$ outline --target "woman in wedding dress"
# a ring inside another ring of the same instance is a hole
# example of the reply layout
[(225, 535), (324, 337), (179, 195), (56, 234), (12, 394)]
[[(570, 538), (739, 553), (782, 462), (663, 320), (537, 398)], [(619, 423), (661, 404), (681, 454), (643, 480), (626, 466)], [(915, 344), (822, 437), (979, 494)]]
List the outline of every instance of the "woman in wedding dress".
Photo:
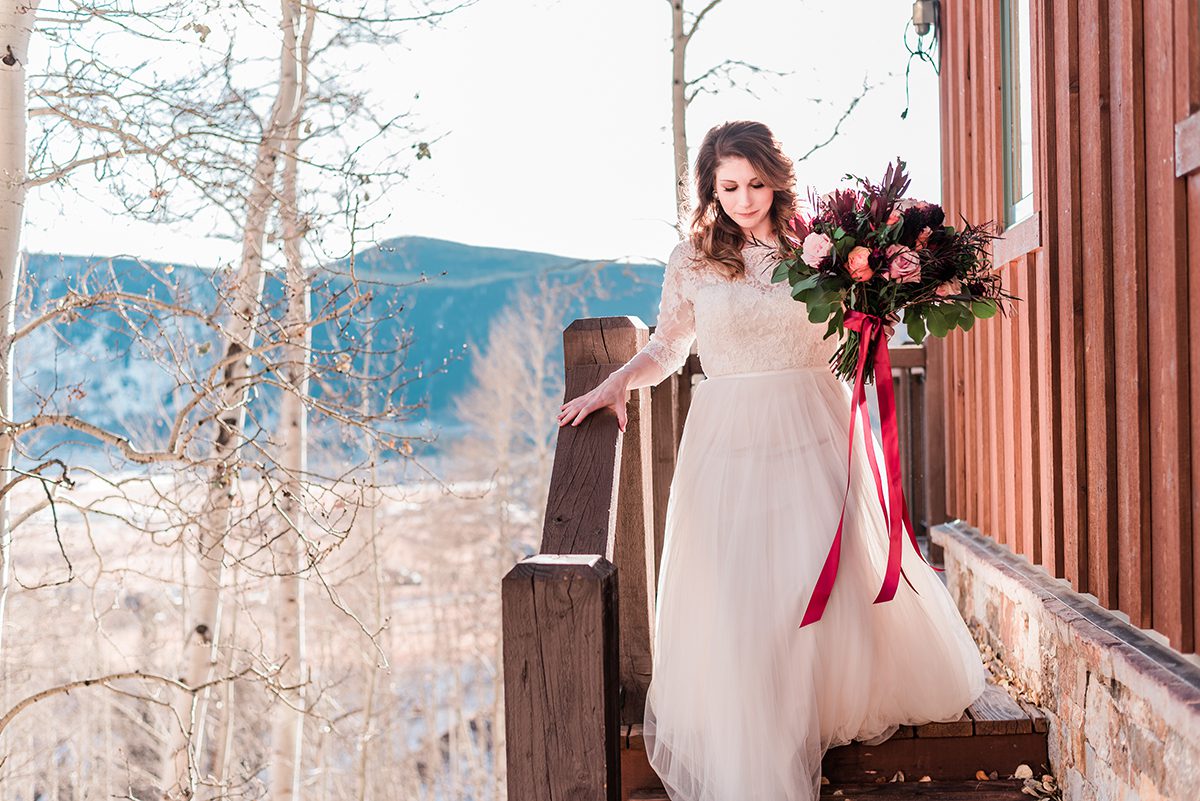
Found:
[(596, 409), (613, 408), (624, 431), (629, 390), (658, 384), (682, 366), (695, 339), (705, 377), (693, 390), (669, 494), (656, 602), (652, 678), (645, 704), (643, 734), (648, 756), (673, 801), (812, 801), (819, 796), (822, 758), (828, 748), (855, 740), (877, 745), (905, 724), (955, 720), (985, 689), (987, 670), (961, 616), (939, 576), (907, 545), (901, 562), (906, 577), (891, 600), (874, 605), (887, 566), (887, 532), (861, 437), (856, 437), (837, 581), (820, 621), (799, 626), (834, 535), (846, 486), (850, 388), (832, 374), (828, 362), (837, 342), (823, 339), (825, 326), (811, 323), (786, 282), (771, 283), (771, 273), (783, 254), (795, 202), (793, 165), (765, 125), (738, 120), (711, 129), (700, 146), (693, 173), (698, 197), (689, 237), (674, 248), (666, 265), (657, 326), (646, 346), (593, 390), (562, 405), (558, 425), (577, 424)]

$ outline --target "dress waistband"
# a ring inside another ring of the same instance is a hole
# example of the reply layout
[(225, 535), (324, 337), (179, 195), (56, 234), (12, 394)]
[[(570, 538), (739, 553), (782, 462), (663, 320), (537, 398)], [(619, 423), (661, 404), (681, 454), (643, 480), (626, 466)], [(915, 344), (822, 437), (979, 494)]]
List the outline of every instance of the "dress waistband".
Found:
[(791, 374), (810, 374), (816, 372), (831, 373), (828, 365), (815, 366), (746, 372), (729, 373), (713, 376), (706, 375), (705, 380), (714, 380), (768, 376), (773, 376)]

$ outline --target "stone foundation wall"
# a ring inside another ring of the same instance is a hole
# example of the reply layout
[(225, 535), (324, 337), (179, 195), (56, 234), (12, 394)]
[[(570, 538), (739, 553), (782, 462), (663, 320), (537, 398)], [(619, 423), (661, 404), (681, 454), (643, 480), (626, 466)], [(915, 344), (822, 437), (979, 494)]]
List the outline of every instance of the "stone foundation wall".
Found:
[(1074, 592), (1065, 580), (1055, 578), (959, 520), (930, 529), (931, 542), (942, 548), (947, 585), (967, 623), (985, 638), (1049, 717), (1049, 755), (1065, 801), (1197, 801), (1200, 797), (1200, 665), (1170, 648), (1162, 636), (1130, 625), (1127, 616), (1100, 608), (1094, 596)]

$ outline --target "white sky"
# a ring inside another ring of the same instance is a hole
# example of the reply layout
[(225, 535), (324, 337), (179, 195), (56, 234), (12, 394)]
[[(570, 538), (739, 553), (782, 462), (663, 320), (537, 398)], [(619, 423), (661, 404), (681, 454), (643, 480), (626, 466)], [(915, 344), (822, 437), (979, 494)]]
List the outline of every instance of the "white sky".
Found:
[[(361, 74), (382, 90), (411, 99), (427, 140), (442, 137), (433, 147), (433, 158), (417, 162), (410, 179), (387, 198), (391, 216), (377, 231), (380, 238), (416, 235), (589, 258), (664, 259), (674, 243), (670, 127), (670, 6), (666, 0), (534, 0), (479, 0), (477, 5), (455, 12), (433, 29), (413, 30), (379, 53), (377, 65)], [(694, 151), (708, 127), (728, 119), (755, 119), (768, 123), (793, 158), (825, 139), (865, 76), (878, 86), (858, 105), (833, 143), (796, 166), (801, 198), (810, 185), (827, 192), (848, 172), (879, 180), (890, 159), (905, 158), (913, 179), (910, 196), (940, 200), (937, 77), (928, 63), (913, 60), (908, 120), (899, 119), (905, 104), (904, 75), (908, 54), (902, 41), (911, 0), (859, 0), (852, 2), (726, 0), (705, 19), (688, 52), (690, 78), (728, 57), (790, 74), (750, 79), (757, 97), (732, 89), (698, 97), (689, 109), (689, 143)], [(109, 213), (115, 205), (84, 185), (85, 200), (62, 190), (37, 191), (28, 202), (23, 245), (29, 251), (102, 255), (132, 253), (147, 258), (211, 265), (237, 256), (238, 244), (208, 237), (202, 224), (170, 228), (137, 223)]]

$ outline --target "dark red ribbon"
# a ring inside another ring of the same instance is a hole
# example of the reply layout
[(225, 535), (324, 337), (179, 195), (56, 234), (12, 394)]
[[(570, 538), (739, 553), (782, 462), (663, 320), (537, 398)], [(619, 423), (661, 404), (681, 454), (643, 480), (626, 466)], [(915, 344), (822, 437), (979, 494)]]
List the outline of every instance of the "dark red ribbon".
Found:
[[(901, 479), (898, 430), (890, 360), (882, 318), (849, 309), (844, 316), (843, 327), (859, 333), (858, 357), (850, 411), (847, 484), (837, 530), (801, 623), (801, 628), (820, 619), (831, 594), (837, 574), (846, 507), (851, 480), (856, 417), (861, 409), (865, 448), (875, 481), (878, 498), (886, 520), (889, 540), (888, 561), (882, 588), (873, 603), (887, 602), (894, 597), (901, 576), (917, 592), (903, 571), (901, 562), (905, 527), (914, 549), (924, 562), (909, 515)], [(886, 500), (883, 482), (875, 456), (864, 379), (871, 344), (875, 346), (873, 365), (881, 422), (882, 443), (888, 478)], [(930, 565), (935, 571), (943, 569)]]

